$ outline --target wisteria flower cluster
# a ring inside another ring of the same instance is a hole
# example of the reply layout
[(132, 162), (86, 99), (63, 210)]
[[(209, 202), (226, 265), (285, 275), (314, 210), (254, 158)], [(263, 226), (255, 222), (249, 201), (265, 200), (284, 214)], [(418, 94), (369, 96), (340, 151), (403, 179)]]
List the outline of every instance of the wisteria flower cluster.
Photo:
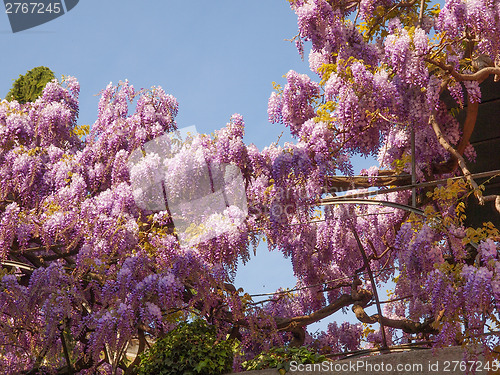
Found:
[[(35, 102), (0, 101), (0, 336), (0, 371), (4, 373), (50, 372), (127, 374), (133, 372), (139, 360), (136, 355), (182, 322), (197, 316), (217, 327), (219, 339), (238, 340), (243, 356), (250, 357), (271, 344), (306, 345), (324, 352), (348, 352), (366, 346), (385, 346), (423, 339), (436, 345), (483, 343), (485, 350), (497, 344), (491, 333), (497, 330), (500, 293), (499, 232), (494, 223), (468, 229), (464, 201), (474, 194), (484, 199), (466, 167), (475, 154), (469, 142), (472, 111), (482, 99), (481, 81), (500, 72), (497, 65), (500, 49), (500, 6), (488, 0), (449, 0), (441, 9), (426, 2), (381, 1), (290, 0), (291, 9), (297, 14), (299, 31), (295, 41), (300, 53), (310, 44), (311, 76), (291, 71), (286, 74), (286, 82), (270, 95), (268, 113), (270, 121), (286, 125), (294, 138), (294, 143), (272, 144), (261, 150), (243, 143), (245, 124), (241, 114), (233, 115), (226, 126), (210, 135), (193, 135), (183, 144), (162, 137), (176, 131), (177, 100), (159, 87), (138, 91), (128, 82), (108, 85), (101, 93), (97, 119), (90, 129), (77, 124), (79, 85), (75, 78), (50, 82)], [(263, 235), (271, 250), (280, 252), (291, 261), (298, 284), (291, 290), (282, 288), (266, 301), (257, 301), (233, 284), (238, 263), (250, 259), (250, 246), (256, 246)], [(350, 307), (360, 324), (330, 323), (326, 332), (313, 336), (306, 332), (307, 326)], [(352, 155), (376, 156), (379, 164), (353, 177)], [(448, 95), (468, 117), (463, 129), (444, 98)], [(408, 184), (440, 180), (457, 176), (442, 186), (411, 189)], [(196, 201), (212, 194), (218, 196), (201, 215), (196, 209)], [(387, 301), (383, 301), (377, 291), (389, 280), (395, 285)], [(232, 202), (241, 191), (245, 205)], [(202, 218), (194, 224), (188, 217), (194, 212)], [(370, 315), (366, 309), (375, 304), (378, 312)], [(239, 185), (218, 186), (238, 179)], [(375, 199), (372, 187), (381, 188)], [(150, 151), (153, 143), (162, 153)], [(339, 198), (348, 190), (349, 200)]]

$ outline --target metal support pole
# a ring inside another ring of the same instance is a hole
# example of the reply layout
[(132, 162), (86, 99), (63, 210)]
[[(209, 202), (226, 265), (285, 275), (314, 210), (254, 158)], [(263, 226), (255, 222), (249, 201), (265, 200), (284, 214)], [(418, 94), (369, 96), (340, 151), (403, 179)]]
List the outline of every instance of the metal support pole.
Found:
[[(411, 181), (412, 185), (416, 185), (416, 161), (415, 140), (415, 132), (413, 127), (411, 130), (411, 161), (412, 165), (411, 166), (412, 170), (411, 175)], [(412, 189), (412, 206), (416, 208), (416, 189), (414, 186)]]

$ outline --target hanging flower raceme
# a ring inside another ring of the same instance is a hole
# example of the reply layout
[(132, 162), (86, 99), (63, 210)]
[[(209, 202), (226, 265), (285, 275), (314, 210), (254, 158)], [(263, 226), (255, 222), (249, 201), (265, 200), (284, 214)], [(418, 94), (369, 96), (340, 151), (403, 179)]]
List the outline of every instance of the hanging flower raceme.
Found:
[(269, 119), (274, 122), (281, 122), (290, 128), (292, 135), (297, 136), (303, 123), (315, 116), (315, 110), (313, 104), (314, 100), (319, 96), (319, 85), (311, 80), (307, 75), (299, 74), (294, 71), (291, 71), (286, 74), (287, 83), (279, 96), (274, 92), (269, 99), (269, 110), (268, 108)]

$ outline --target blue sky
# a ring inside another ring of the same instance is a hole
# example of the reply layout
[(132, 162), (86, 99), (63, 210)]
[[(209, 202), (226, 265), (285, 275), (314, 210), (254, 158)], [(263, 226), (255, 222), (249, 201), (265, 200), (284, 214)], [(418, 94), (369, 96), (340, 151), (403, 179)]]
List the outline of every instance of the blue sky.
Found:
[[(178, 128), (195, 125), (199, 133), (209, 133), (224, 126), (234, 112), (242, 114), (246, 124), (245, 143), (255, 143), (259, 149), (276, 141), (281, 132), (285, 133), (281, 140), (290, 140), (287, 129), (280, 125), (269, 124), (267, 120), (267, 101), (272, 90), (272, 82), (284, 83), (282, 76), (292, 69), (302, 73), (309, 73), (307, 58), (302, 62), (293, 43), (284, 40), (293, 38), (297, 33), (296, 17), (286, 0), (220, 0), (214, 1), (184, 0), (83, 0), (72, 10), (63, 16), (32, 29), (13, 34), (6, 14), (0, 15), (0, 36), (2, 52), (0, 56), (0, 98), (4, 97), (17, 77), (33, 67), (44, 65), (52, 69), (59, 79), (62, 75), (75, 76), (81, 84), (79, 124), (93, 124), (97, 116), (98, 93), (109, 83), (127, 79), (135, 88), (148, 88), (154, 85), (160, 86), (179, 100)], [(293, 287), (294, 282), (289, 261), (283, 259), (279, 253), (268, 253), (265, 246), (260, 246), (254, 259), (245, 267), (241, 267), (235, 284), (250, 293), (272, 292), (280, 286)], [(358, 161), (356, 170), (367, 167), (367, 162)]]

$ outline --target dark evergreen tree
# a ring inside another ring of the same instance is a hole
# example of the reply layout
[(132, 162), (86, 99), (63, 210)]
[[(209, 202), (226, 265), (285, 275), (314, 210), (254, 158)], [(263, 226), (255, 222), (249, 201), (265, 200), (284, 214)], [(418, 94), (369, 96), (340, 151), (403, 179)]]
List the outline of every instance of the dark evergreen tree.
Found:
[(36, 100), (41, 95), (46, 84), (56, 77), (54, 74), (49, 68), (42, 66), (31, 69), (24, 75), (20, 75), (18, 79), (14, 83), (6, 98), (9, 101), (16, 100), (21, 103), (32, 102)]

